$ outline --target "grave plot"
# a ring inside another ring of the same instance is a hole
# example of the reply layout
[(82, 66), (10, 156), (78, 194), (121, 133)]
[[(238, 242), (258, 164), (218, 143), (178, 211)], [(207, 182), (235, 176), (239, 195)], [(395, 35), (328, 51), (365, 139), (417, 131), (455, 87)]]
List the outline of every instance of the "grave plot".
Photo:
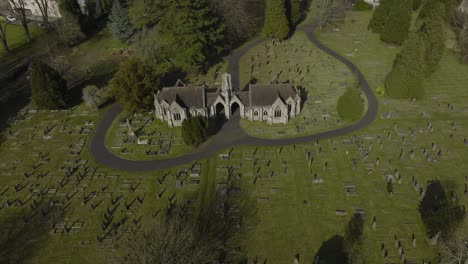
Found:
[(250, 82), (269, 83), (275, 81), (291, 83), (301, 89), (305, 100), (300, 115), (289, 120), (288, 125), (281, 124), (270, 125), (266, 123), (241, 120), (241, 125), (246, 132), (257, 137), (272, 138), (278, 138), (291, 137), (299, 135), (307, 135), (332, 129), (345, 125), (347, 123), (339, 119), (336, 109), (337, 100), (344, 93), (348, 87), (354, 87), (356, 83), (355, 78), (346, 66), (315, 47), (302, 32), (297, 32), (290, 40), (281, 42), (268, 40), (253, 48), (242, 57), (240, 63), (241, 89)]
[(165, 159), (189, 153), (194, 148), (184, 143), (181, 136), (181, 129), (177, 127), (171, 128), (165, 123), (154, 119), (153, 113), (146, 113), (144, 114), (136, 114), (129, 116), (122, 114), (114, 121), (106, 136), (106, 144), (107, 148), (117, 155), (123, 158), (133, 160), (148, 160)]
[(198, 186), (179, 188), (177, 182), (182, 182), (182, 187), (191, 185), (177, 172), (186, 171), (196, 171), (200, 174), (204, 171), (201, 165), (191, 164), (170, 170), (150, 173), (132, 173), (108, 170), (94, 163), (88, 152), (88, 145), (94, 125), (98, 120), (100, 113), (88, 112), (83, 106), (64, 111), (39, 111), (28, 109), (19, 112), (9, 128), (4, 132), (5, 140), (0, 146), (0, 176), (0, 220), (3, 226), (9, 226), (13, 232), (32, 229), (36, 232), (29, 231), (28, 239), (36, 239), (40, 240), (39, 250), (34, 258), (34, 263), (68, 262), (79, 263), (92, 261), (96, 263), (106, 263), (110, 255), (115, 256), (115, 247), (123, 237), (137, 230), (143, 230), (150, 227), (152, 222), (160, 220), (165, 215), (188, 212), (197, 199)]

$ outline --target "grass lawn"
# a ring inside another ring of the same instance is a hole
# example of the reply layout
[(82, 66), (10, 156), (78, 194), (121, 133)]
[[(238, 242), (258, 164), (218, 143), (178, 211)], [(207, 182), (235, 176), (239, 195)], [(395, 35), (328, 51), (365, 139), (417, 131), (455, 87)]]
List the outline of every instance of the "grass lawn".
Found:
[(240, 62), (241, 72), (241, 87), (246, 86), (250, 80), (255, 80), (259, 83), (267, 84), (276, 79), (282, 82), (288, 82), (303, 90), (303, 94), (306, 98), (299, 116), (291, 119), (288, 124), (269, 125), (265, 122), (253, 122), (246, 120), (241, 120), (241, 125), (248, 134), (258, 137), (271, 138), (293, 137), (299, 135), (308, 135), (333, 129), (347, 124), (339, 118), (336, 108), (338, 98), (345, 92), (347, 88), (355, 86), (355, 78), (346, 66), (315, 47), (307, 38), (305, 34), (299, 31), (289, 40), (274, 44), (270, 41), (266, 41), (253, 48), (242, 57)]
[[(143, 115), (133, 116), (123, 113), (113, 123), (106, 136), (106, 147), (112, 152), (121, 157), (132, 160), (147, 160), (166, 159), (172, 157), (179, 156), (190, 152), (194, 147), (189, 146), (184, 143), (181, 136), (181, 127), (170, 128), (166, 123), (159, 120), (153, 120), (154, 117), (152, 113), (147, 113)], [(128, 135), (128, 128), (126, 124), (126, 118), (130, 119), (132, 128), (141, 141), (148, 141), (144, 144), (139, 144), (137, 139), (131, 139)], [(147, 152), (152, 152), (148, 156)]]
[[(20, 47), (26, 44), (26, 40), (23, 28), (21, 25), (11, 24), (7, 26), (7, 39), (8, 45), (11, 51), (13, 52)], [(32, 39), (36, 38), (38, 36), (43, 32), (42, 28), (39, 27), (33, 24), (30, 24), (29, 27), (31, 38)], [(7, 54), (3, 49), (0, 49), (0, 58), (6, 55)], [(3, 22), (3, 18), (0, 18), (0, 21)]]
[[(64, 111), (38, 111), (23, 110), (0, 137), (0, 219), (10, 219), (5, 226), (14, 227), (27, 216), (36, 215), (38, 222), (30, 221), (35, 229), (47, 231), (37, 234), (39, 243), (20, 252), (28, 256), (24, 263), (107, 263), (122, 252), (114, 247), (124, 234), (151, 227), (155, 221), (159, 221), (170, 203), (174, 203), (179, 208), (186, 207), (189, 212), (195, 212), (220, 200), (223, 188), (229, 187), (229, 208), (226, 219), (235, 224), (237, 236), (231, 237), (228, 246), (236, 249), (229, 257), (246, 256), (251, 263), (255, 259), (260, 263), (292, 263), (295, 255), (299, 254), (301, 263), (311, 263), (322, 243), (335, 235), (343, 235), (346, 223), (357, 210), (365, 213), (363, 251), (367, 263), (384, 263), (380, 249), (383, 242), (388, 253), (388, 262), (400, 263), (394, 240), (395, 235), (400, 240), (408, 263), (437, 262), (437, 250), (426, 242), (424, 228), (417, 210), (419, 192), (414, 180), (422, 187), (430, 180), (438, 178), (465, 206), (464, 185), (468, 165), (465, 160), (468, 146), (463, 143), (467, 137), (468, 115), (466, 88), (468, 81), (468, 66), (459, 64), (455, 54), (448, 50), (444, 54), (439, 71), (425, 81), (426, 98), (413, 102), (379, 97), (379, 116), (367, 129), (343, 137), (297, 145), (281, 147), (235, 147), (222, 153), (230, 152), (229, 159), (223, 160), (216, 156), (210, 159), (162, 171), (134, 173), (109, 169), (93, 162), (88, 151), (91, 134), (102, 113), (91, 111), (83, 106)], [(388, 47), (380, 43), (378, 36), (365, 32), (370, 13), (351, 12), (341, 30), (319, 32), (320, 40), (355, 63), (369, 80), (375, 90), (389, 71), (398, 48)], [(105, 212), (116, 207), (112, 223), (116, 224), (127, 216), (129, 220), (99, 241), (108, 230), (101, 230)], [(386, 190), (386, 178), (394, 178), (394, 193), (391, 197)], [(122, 129), (118, 120), (107, 140), (114, 140)], [(165, 131), (154, 121), (148, 128), (147, 133), (157, 130)], [(134, 117), (142, 124), (151, 114)], [(35, 209), (40, 200), (47, 210)], [(416, 248), (411, 243), (412, 232), (416, 238)], [(376, 217), (376, 229), (372, 229), (372, 220)], [(336, 210), (341, 210), (347, 215), (336, 215)], [(27, 239), (37, 238), (28, 233)], [(17, 213), (20, 217), (12, 218)]]

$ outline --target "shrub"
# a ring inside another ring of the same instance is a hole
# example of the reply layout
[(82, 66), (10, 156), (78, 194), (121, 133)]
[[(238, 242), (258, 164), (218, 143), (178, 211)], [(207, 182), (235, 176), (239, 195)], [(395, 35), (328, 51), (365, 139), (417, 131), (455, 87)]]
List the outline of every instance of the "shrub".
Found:
[(101, 100), (101, 95), (99, 94), (99, 90), (97, 86), (93, 85), (89, 85), (85, 87), (84, 86), (82, 98), (86, 105), (87, 105), (97, 110), (99, 107)]
[(284, 39), (288, 36), (290, 28), (289, 27), (289, 23), (286, 12), (286, 8), (284, 0), (266, 0), (265, 18), (263, 32), (267, 36), (272, 37), (280, 39)]
[(368, 3), (363, 0), (358, 0), (354, 3), (353, 8), (353, 10), (358, 11), (364, 11), (371, 10), (373, 9), (373, 5)]
[(198, 117), (191, 117), (184, 120), (182, 124), (182, 137), (186, 145), (190, 145), (197, 146), (204, 142), (214, 133), (215, 127), (215, 120), (197, 116)]
[(338, 113), (341, 119), (349, 121), (355, 121), (361, 118), (362, 114), (364, 110), (364, 103), (359, 91), (353, 88), (354, 89), (349, 89), (338, 99), (337, 108)]

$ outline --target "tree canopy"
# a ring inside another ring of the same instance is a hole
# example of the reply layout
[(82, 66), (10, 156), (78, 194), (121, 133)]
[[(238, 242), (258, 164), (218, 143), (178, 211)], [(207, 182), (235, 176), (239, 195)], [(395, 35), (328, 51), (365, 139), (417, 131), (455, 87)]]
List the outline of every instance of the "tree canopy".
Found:
[(368, 27), (372, 32), (377, 33), (381, 33), (384, 27), (386, 21), (389, 15), (392, 8), (397, 0), (381, 0), (380, 3), (379, 7), (376, 8), (370, 21)]
[(29, 72), (30, 83), (32, 95), (32, 99), (37, 107), (40, 109), (58, 109), (66, 106), (68, 102), (67, 91), (67, 83), (57, 71), (41, 61), (35, 61), (30, 65)]
[(431, 237), (435, 235), (439, 232), (442, 232), (442, 236), (445, 236), (454, 226), (462, 221), (464, 217), (464, 213), (462, 208), (459, 204), (455, 202), (449, 197), (448, 197), (443, 187), (440, 182), (436, 180), (431, 182), (426, 189), (425, 194), (418, 207), (423, 223), (425, 224), (427, 233)]
[(187, 145), (197, 146), (205, 141), (214, 133), (215, 125), (215, 120), (197, 116), (198, 117), (191, 117), (184, 120), (182, 124), (182, 138)]
[(285, 5), (285, 0), (266, 0), (265, 19), (264, 23), (263, 32), (266, 36), (268, 36), (280, 39), (285, 39), (289, 34), (290, 28)]
[(160, 73), (159, 73), (151, 66), (136, 58), (131, 58), (121, 64), (118, 70), (111, 81), (109, 82), (110, 94), (117, 99), (117, 100), (126, 111), (131, 112), (139, 112), (147, 110), (152, 106), (153, 93), (159, 86)]
[(111, 12), (109, 16), (109, 22), (108, 26), (113, 37), (121, 41), (125, 42), (129, 40), (135, 32), (135, 29), (129, 18), (127, 10), (121, 4), (119, 0), (115, 0), (112, 6)]
[(399, 45), (403, 44), (407, 37), (412, 18), (412, 10), (411, 1), (398, 1), (393, 4), (391, 9), (380, 33), (380, 39), (385, 42)]
[(363, 113), (364, 109), (364, 103), (358, 90), (353, 88), (349, 88), (343, 95), (339, 97), (337, 105), (337, 110), (340, 117), (345, 120), (351, 121), (355, 121), (360, 119)]
[(411, 34), (400, 53), (396, 56), (392, 70), (386, 78), (385, 83), (386, 94), (393, 98), (421, 98), (424, 94), (424, 90), (422, 86), (422, 80), (424, 76), (425, 63), (424, 58), (425, 45), (421, 37), (416, 33)]
[(223, 44), (225, 27), (221, 20), (213, 11), (208, 1), (202, 0), (178, 0), (170, 1), (166, 0), (162, 4), (165, 11), (154, 31), (149, 31), (146, 37), (154, 39), (155, 46), (149, 51), (157, 55), (152, 57), (159, 57), (159, 62), (165, 62), (183, 71), (188, 72), (195, 70), (206, 65), (209, 61), (218, 57), (224, 48)]

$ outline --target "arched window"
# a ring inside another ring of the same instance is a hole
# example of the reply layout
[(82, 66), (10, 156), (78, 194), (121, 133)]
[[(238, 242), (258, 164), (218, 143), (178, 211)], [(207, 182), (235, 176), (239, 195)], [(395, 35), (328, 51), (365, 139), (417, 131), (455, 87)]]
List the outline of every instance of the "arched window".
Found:
[(292, 105), (290, 104), (288, 104), (288, 113), (291, 113), (292, 107)]
[(173, 115), (174, 120), (176, 121), (180, 121), (181, 119), (181, 115), (179, 114), (181, 113), (175, 112)]
[(275, 109), (274, 117), (277, 118), (281, 117), (282, 113), (280, 112), (282, 112), (280, 108), (276, 108), (278, 109)]
[(256, 109), (254, 112), (254, 116), (258, 116), (259, 114), (259, 113)]
[(264, 117), (265, 116), (269, 115), (268, 114), (268, 113), (265, 109), (263, 112)]

